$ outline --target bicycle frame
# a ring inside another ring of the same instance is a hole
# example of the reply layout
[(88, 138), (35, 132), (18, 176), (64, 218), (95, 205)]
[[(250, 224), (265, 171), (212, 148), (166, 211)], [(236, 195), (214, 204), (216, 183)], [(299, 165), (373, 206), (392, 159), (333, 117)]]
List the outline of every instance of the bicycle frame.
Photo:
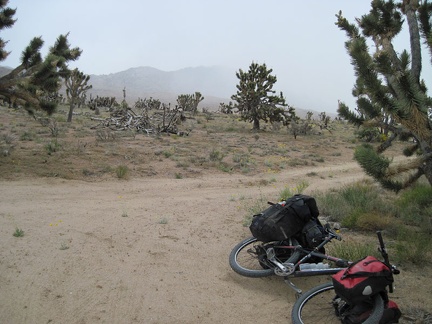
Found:
[[(332, 275), (349, 266), (351, 262), (346, 260), (319, 252), (321, 248), (334, 239), (341, 240), (341, 237), (328, 228), (327, 229), (328, 234), (322, 243), (312, 250), (306, 249), (299, 245), (295, 246), (282, 245), (272, 247), (266, 250), (267, 260), (275, 266), (275, 274), (279, 276), (283, 276), (285, 281), (291, 288), (295, 290), (298, 295), (302, 294), (302, 290), (296, 287), (290, 280), (291, 277), (304, 277), (322, 275)], [(279, 262), (276, 258), (275, 248), (280, 249), (287, 249), (301, 251), (305, 256), (295, 263), (288, 263), (288, 264)], [(324, 260), (328, 260), (334, 263), (338, 267), (323, 269), (300, 269), (300, 265), (303, 264), (312, 257), (317, 257)]]
[[(302, 292), (302, 290), (298, 288), (290, 281), (290, 277), (304, 277), (320, 275), (331, 275), (337, 273), (337, 272), (346, 268), (353, 262), (317, 252), (316, 250), (319, 249), (333, 239), (332, 236), (336, 234), (330, 232), (329, 235), (322, 244), (318, 246), (315, 250), (309, 252), (307, 255), (300, 259), (297, 263), (293, 265), (294, 269), (299, 269), (293, 271), (288, 275), (284, 277), (285, 282), (293, 289), (294, 289), (299, 296)], [(339, 268), (320, 269), (316, 269), (300, 270), (299, 267), (300, 264), (312, 257), (314, 256), (334, 262)], [(398, 274), (401, 272), (394, 265), (390, 264), (388, 256), (382, 236), (381, 230), (376, 232), (378, 239), (380, 245), (378, 249), (380, 252), (384, 260), (384, 263), (391, 269), (393, 274)], [(307, 250), (300, 246), (295, 248), (301, 250), (299, 251), (307, 252)], [(393, 291), (393, 286), (391, 283), (389, 286), (389, 292), (392, 293)], [(286, 248), (292, 249), (293, 247), (287, 245)], [(275, 273), (278, 274), (276, 271), (275, 269)]]
[[(329, 230), (328, 231), (328, 236), (323, 240), (324, 241), (313, 250), (304, 248), (300, 245), (294, 246), (285, 245), (275, 246), (266, 250), (268, 260), (281, 270), (281, 271), (275, 274), (283, 276), (294, 274), (297, 276), (307, 276), (307, 274), (299, 274), (302, 273), (308, 273), (308, 270), (299, 270), (299, 266), (304, 263), (308, 260), (313, 257), (319, 257), (317, 258), (328, 260), (335, 263), (337, 267), (342, 268), (346, 268), (350, 263), (349, 261), (339, 258), (335, 257), (319, 252), (319, 250), (335, 238), (341, 241), (341, 237)], [(294, 264), (289, 264), (287, 268), (286, 264), (284, 264), (279, 262), (276, 258), (275, 248), (279, 249), (283, 249), (294, 250), (302, 252), (305, 256), (298, 261)], [(310, 269), (311, 273), (310, 275), (318, 275), (316, 273), (326, 269)], [(287, 269), (289, 267), (292, 267), (292, 269)]]

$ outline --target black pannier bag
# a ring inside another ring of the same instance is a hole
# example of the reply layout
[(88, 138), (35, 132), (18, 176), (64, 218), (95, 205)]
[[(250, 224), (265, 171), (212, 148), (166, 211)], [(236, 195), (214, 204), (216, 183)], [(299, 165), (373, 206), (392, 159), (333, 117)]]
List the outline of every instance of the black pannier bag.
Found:
[[(317, 218), (312, 218), (304, 225), (301, 231), (293, 236), (299, 243), (302, 247), (316, 250), (324, 255), (326, 253), (324, 246), (320, 247), (318, 250), (316, 249), (325, 239), (327, 234), (319, 219)], [(323, 258), (315, 256), (311, 256), (307, 262), (312, 263), (318, 263), (323, 261)]]
[(315, 199), (306, 195), (298, 194), (289, 198), (284, 202), (273, 204), (268, 208), (259, 214), (253, 216), (250, 228), (252, 235), (259, 240), (265, 242), (286, 240), (295, 235), (301, 232), (306, 223), (313, 218), (317, 218), (319, 214)]
[(304, 241), (302, 245), (306, 247), (314, 249), (315, 248), (319, 246), (324, 240), (326, 235), (324, 229), (324, 228), (318, 218), (313, 218), (307, 222), (302, 229), (302, 237)]

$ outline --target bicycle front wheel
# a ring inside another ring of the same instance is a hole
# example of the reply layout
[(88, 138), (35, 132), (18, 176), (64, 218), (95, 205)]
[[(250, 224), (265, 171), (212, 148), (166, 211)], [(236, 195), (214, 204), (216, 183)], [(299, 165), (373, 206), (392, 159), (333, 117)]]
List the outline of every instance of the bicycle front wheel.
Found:
[[(341, 323), (341, 318), (337, 313), (333, 301), (336, 295), (335, 295), (333, 283), (329, 282), (315, 287), (303, 294), (295, 303), (292, 310), (292, 324), (313, 324), (318, 323), (323, 324), (327, 324)], [(384, 309), (384, 302), (379, 293), (374, 298), (374, 304), (371, 312), (368, 318), (361, 323), (365, 324), (375, 324), (380, 322)]]
[[(255, 278), (271, 276), (275, 274), (273, 266), (267, 262), (265, 248), (270, 244), (259, 241), (254, 237), (249, 237), (236, 245), (231, 252), (229, 256), (229, 263), (232, 269), (237, 273), (243, 276)], [(297, 251), (291, 252), (285, 249), (285, 255), (280, 255), (283, 251), (276, 251), (277, 256), (281, 262), (296, 263), (300, 256), (300, 252)], [(295, 239), (291, 239), (291, 245), (297, 245), (298, 243)], [(287, 251), (290, 253), (286, 255)]]

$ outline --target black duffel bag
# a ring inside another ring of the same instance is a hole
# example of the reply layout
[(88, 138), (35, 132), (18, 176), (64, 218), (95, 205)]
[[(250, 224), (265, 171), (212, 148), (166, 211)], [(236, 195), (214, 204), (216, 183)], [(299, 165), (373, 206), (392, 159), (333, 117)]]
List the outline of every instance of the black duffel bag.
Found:
[(306, 195), (298, 194), (289, 198), (282, 202), (275, 204), (271, 204), (271, 206), (259, 214), (253, 216), (250, 228), (252, 235), (259, 240), (265, 242), (287, 240), (301, 231), (306, 223), (313, 218), (317, 218), (319, 214), (315, 199)]

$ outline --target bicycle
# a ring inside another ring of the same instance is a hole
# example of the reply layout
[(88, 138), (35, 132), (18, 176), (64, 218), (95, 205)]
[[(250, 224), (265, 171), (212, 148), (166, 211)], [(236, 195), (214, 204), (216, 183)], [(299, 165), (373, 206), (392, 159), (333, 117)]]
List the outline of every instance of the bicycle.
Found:
[[(302, 277), (334, 274), (348, 266), (349, 262), (345, 260), (335, 257), (323, 253), (325, 245), (335, 239), (342, 240), (341, 236), (334, 232), (328, 223), (323, 226), (325, 235), (324, 239), (319, 245), (312, 249), (303, 247), (295, 237), (285, 241), (265, 242), (258, 241), (255, 237), (250, 237), (237, 244), (232, 250), (229, 256), (229, 263), (232, 269), (237, 273), (246, 277), (257, 278), (275, 275), (283, 277), (285, 282), (295, 291), (297, 296), (302, 295), (302, 290), (297, 287), (291, 282), (290, 278), (295, 277)], [(330, 261), (332, 263), (321, 263), (322, 260)]]
[[(293, 324), (324, 323), (335, 323), (342, 320), (348, 314), (353, 313), (353, 309), (356, 305), (349, 305), (335, 294), (333, 283), (329, 282), (313, 288), (300, 296), (296, 301), (293, 307), (291, 316)], [(362, 323), (367, 323), (374, 324), (379, 323), (384, 311), (384, 303), (383, 296), (387, 300), (387, 291), (384, 291), (371, 297), (370, 301), (371, 309), (366, 311)], [(399, 274), (399, 270), (394, 266), (390, 264), (387, 252), (384, 243), (381, 232), (379, 230), (377, 234), (380, 246), (379, 249), (386, 265), (391, 269), (391, 275)], [(388, 287), (388, 292), (393, 293), (393, 287), (391, 282)]]

